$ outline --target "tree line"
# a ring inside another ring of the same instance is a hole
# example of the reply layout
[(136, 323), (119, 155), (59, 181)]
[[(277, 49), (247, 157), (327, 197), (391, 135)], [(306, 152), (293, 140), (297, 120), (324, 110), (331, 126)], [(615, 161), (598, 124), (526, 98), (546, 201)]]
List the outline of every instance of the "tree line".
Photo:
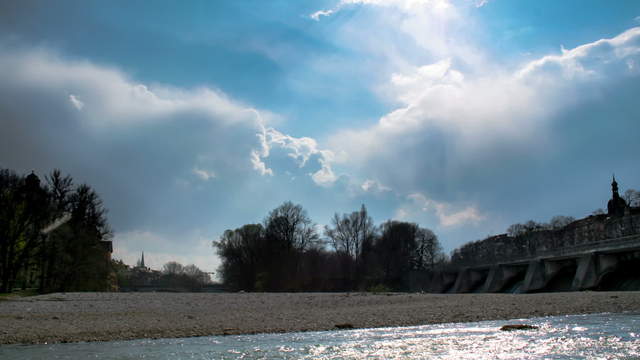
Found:
[(206, 285), (211, 283), (209, 275), (200, 269), (195, 264), (190, 264), (185, 266), (175, 261), (171, 261), (164, 264), (161, 271), (152, 270), (143, 266), (139, 260), (136, 267), (131, 267), (125, 264), (120, 260), (114, 261), (114, 268), (117, 278), (118, 290), (123, 291), (137, 291), (152, 287), (154, 291), (199, 291)]
[(557, 230), (563, 228), (577, 219), (573, 218), (575, 217), (558, 215), (551, 218), (548, 223), (541, 223), (531, 220), (524, 223), (518, 223), (510, 225), (507, 229), (507, 234), (512, 237), (515, 237), (527, 234), (532, 232), (546, 230)]
[[(111, 230), (106, 218), (106, 211), (100, 198), (90, 186), (85, 184), (76, 185), (70, 175), (63, 176), (59, 170), (54, 170), (46, 176), (43, 184), (35, 174), (22, 176), (9, 169), (0, 169), (0, 292), (9, 292), (15, 287), (38, 287), (41, 291), (108, 290), (111, 284), (110, 275)], [(45, 229), (53, 224), (58, 225), (57, 230), (48, 232)]]
[(227, 230), (213, 245), (221, 261), (218, 272), (224, 284), (231, 290), (260, 291), (346, 291), (379, 288), (394, 290), (405, 290), (410, 272), (431, 269), (444, 261), (445, 257), (437, 237), (433, 232), (414, 223), (390, 220), (378, 226), (374, 224), (364, 205), (359, 210), (349, 213), (335, 214), (322, 233), (300, 205), (286, 202), (270, 211), (261, 224), (248, 224), (233, 230)]

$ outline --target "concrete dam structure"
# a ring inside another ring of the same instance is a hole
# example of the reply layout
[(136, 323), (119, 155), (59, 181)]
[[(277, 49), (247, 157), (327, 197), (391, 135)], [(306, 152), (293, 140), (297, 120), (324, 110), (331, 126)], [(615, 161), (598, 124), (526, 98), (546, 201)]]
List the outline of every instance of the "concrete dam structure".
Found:
[(437, 293), (502, 292), (524, 293), (546, 291), (565, 291), (636, 288), (640, 286), (640, 208), (630, 206), (619, 196), (615, 177), (612, 184), (612, 197), (607, 206), (608, 214), (594, 215), (573, 222), (560, 229), (533, 231), (514, 237), (503, 234), (465, 245), (454, 253), (450, 264), (442, 269), (427, 274), (420, 282), (423, 286), (420, 290)]

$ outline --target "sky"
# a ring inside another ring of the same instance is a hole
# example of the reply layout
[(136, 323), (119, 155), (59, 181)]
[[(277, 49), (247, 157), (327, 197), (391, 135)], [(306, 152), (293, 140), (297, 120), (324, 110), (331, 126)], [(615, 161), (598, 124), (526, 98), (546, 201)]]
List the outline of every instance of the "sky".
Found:
[(552, 0), (520, 1), (497, 0), (135, 1), (0, 1), (0, 166), (25, 174), (33, 170), (42, 177), (56, 167), (94, 188), (103, 199), (113, 231), (114, 257), (134, 265), (143, 250), (147, 265), (157, 269), (172, 260), (214, 272), (220, 263), (211, 245), (225, 230), (263, 221), (268, 212), (287, 200), (302, 205), (321, 230), (335, 213), (353, 212), (364, 204), (377, 224), (390, 219), (415, 222), (436, 232), (446, 253), (465, 243), (503, 232), (510, 224), (532, 220), (544, 222), (556, 214), (582, 218), (607, 205), (613, 172), (622, 190), (640, 188), (640, 101), (640, 1)]

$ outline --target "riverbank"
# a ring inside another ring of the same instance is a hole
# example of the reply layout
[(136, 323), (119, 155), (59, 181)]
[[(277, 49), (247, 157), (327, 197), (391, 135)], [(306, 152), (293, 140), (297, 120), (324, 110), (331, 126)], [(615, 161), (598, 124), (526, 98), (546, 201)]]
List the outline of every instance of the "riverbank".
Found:
[(362, 328), (392, 326), (406, 326), (441, 323), (538, 317), (542, 316), (612, 312), (640, 312), (640, 292), (573, 292), (568, 293), (516, 294), (432, 294), (310, 293), (60, 293), (4, 300), (0, 302), (0, 344), (122, 340), (141, 338), (168, 338), (198, 336), (327, 330), (339, 328)]

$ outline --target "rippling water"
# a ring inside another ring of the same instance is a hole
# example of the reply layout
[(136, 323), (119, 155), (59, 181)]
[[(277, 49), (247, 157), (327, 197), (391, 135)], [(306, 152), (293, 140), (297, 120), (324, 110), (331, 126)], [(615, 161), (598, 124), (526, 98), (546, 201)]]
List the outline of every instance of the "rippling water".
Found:
[[(210, 359), (556, 359), (640, 359), (640, 314), (598, 314), (551, 317), (508, 321), (489, 321), (470, 323), (431, 325), (412, 327), (386, 328), (340, 331), (212, 337), (43, 345), (13, 345), (0, 347), (0, 359)], [(540, 326), (539, 330), (505, 332), (498, 330), (503, 324), (524, 323)]]

